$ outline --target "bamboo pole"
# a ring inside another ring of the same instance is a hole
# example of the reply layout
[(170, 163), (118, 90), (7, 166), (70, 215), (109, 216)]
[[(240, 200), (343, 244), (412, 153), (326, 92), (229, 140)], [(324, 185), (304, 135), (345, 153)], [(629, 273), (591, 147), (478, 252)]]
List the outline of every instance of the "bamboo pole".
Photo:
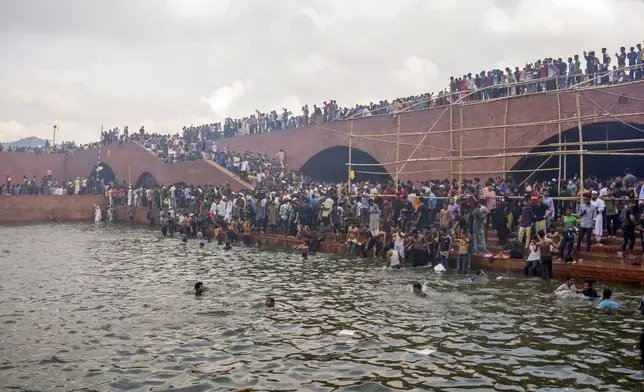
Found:
[[(515, 124), (499, 125), (495, 125), (480, 127), (464, 128), (463, 132), (470, 132), (484, 130), (500, 129), (505, 127), (512, 129), (546, 125), (556, 125), (560, 121), (555, 119), (553, 120), (544, 120)], [(607, 113), (582, 116), (582, 120), (586, 121), (590, 121), (608, 118), (631, 117), (644, 115), (644, 112), (635, 112), (637, 113), (613, 114)], [(389, 134), (375, 134), (355, 135), (356, 138), (385, 137), (392, 137), (397, 135), (394, 132)], [(402, 134), (402, 137), (406, 137), (421, 136), (426, 134), (426, 132), (411, 132)], [(570, 123), (576, 123), (576, 117), (571, 117), (569, 118), (562, 118), (560, 122), (563, 124)], [(431, 134), (443, 134), (453, 132), (460, 132), (460, 128), (453, 130), (435, 131)], [(344, 133), (343, 132), (322, 127), (316, 126), (318, 128), (333, 131), (331, 132)]]
[[(556, 86), (558, 92), (557, 94), (558, 116), (558, 143), (562, 143), (562, 130), (561, 115), (562, 117), (561, 110), (561, 103), (559, 89), (559, 78), (555, 78)], [(559, 189), (561, 183), (562, 167), (562, 158), (565, 157), (561, 154), (559, 154), (558, 159), (558, 180), (557, 185)], [(559, 147), (557, 151), (561, 151), (561, 147)]]
[(463, 160), (463, 104), (459, 105), (459, 115), (460, 131), (459, 142), (460, 146), (459, 151), (459, 188), (461, 187), (462, 183)]
[[(448, 169), (425, 169), (427, 170), (423, 170), (404, 172), (399, 173), (402, 175), (404, 174), (407, 175), (424, 173), (439, 172), (443, 172)], [(355, 173), (368, 174), (386, 175), (390, 175), (389, 173), (385, 172), (362, 171), (355, 171)]]
[(351, 185), (352, 181), (351, 177), (352, 167), (352, 149), (353, 131), (354, 121), (350, 119), (349, 145), (348, 158), (348, 174), (347, 187), (348, 185), (347, 193), (350, 197), (351, 191)]
[[(568, 178), (567, 175), (567, 154), (566, 156), (567, 151), (567, 147), (565, 144), (563, 147), (563, 176), (565, 180)], [(567, 138), (565, 135), (564, 138), (564, 144), (567, 140)]]
[(584, 178), (584, 161), (583, 156), (584, 152), (583, 147), (583, 132), (581, 117), (580, 101), (579, 96), (579, 91), (575, 91), (575, 95), (576, 105), (578, 124), (579, 144), (579, 151), (580, 173), (580, 184), (579, 189), (581, 189), (580, 196), (580, 202), (583, 203)]
[[(400, 119), (401, 115), (397, 115), (396, 122), (396, 127), (397, 131), (396, 135), (396, 158), (397, 162), (399, 160), (400, 144)], [(395, 186), (396, 191), (398, 191), (399, 179), (399, 174), (401, 169), (399, 168), (399, 164), (396, 164)]]
[[(503, 151), (505, 154), (507, 147), (507, 122), (509, 103), (510, 99), (506, 100), (504, 119), (503, 138)], [(503, 159), (503, 178), (505, 179), (506, 175), (507, 163), (507, 159), (505, 156)]]
[(530, 177), (531, 177), (547, 163), (553, 156), (554, 155), (551, 155), (543, 161), (535, 170), (532, 170), (532, 173), (527, 176), (519, 185), (520, 188), (524, 183), (526, 183), (527, 182)]
[[(453, 133), (451, 132), (453, 129), (453, 105), (450, 105), (449, 107), (450, 115), (449, 113), (450, 118), (449, 120), (450, 140), (450, 155), (454, 156), (453, 155)], [(453, 180), (453, 161), (450, 161), (450, 182), (454, 181)]]
[[(508, 170), (507, 173), (525, 173), (538, 172), (555, 171), (559, 169), (555, 168), (540, 168), (538, 169), (524, 169)], [(464, 171), (463, 174), (466, 175), (476, 175), (485, 174), (500, 173), (503, 171), (499, 170), (489, 170), (487, 171)]]
[[(372, 163), (358, 164), (354, 163), (353, 166), (389, 166), (399, 163), (419, 162), (461, 160), (478, 160), (495, 158), (494, 159), (504, 158), (502, 156), (513, 157), (544, 156), (557, 155), (558, 153), (566, 155), (578, 155), (580, 151), (573, 150), (569, 150), (565, 152), (550, 151), (540, 152), (527, 152), (487, 155), (483, 155), (455, 157), (434, 157), (410, 159), (404, 161), (383, 163), (371, 164)], [(625, 153), (620, 150), (593, 151), (583, 150), (585, 155), (604, 155), (608, 156), (612, 155), (635, 156), (644, 156), (644, 153), (637, 153), (631, 152)]]

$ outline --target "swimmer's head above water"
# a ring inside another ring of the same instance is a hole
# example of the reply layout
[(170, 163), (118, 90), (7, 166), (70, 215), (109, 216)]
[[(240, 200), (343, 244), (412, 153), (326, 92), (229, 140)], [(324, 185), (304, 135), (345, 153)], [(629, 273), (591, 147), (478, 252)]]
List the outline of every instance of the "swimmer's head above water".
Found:
[(275, 302), (273, 298), (269, 297), (265, 299), (265, 307), (268, 308), (274, 308), (275, 304)]
[(209, 290), (209, 288), (205, 286), (204, 286), (202, 282), (197, 282), (194, 287), (195, 289), (195, 295), (198, 296)]
[(200, 242), (199, 246), (200, 248), (204, 248), (205, 245), (204, 242)]
[(423, 291), (422, 286), (420, 283), (417, 282), (412, 284), (414, 294), (418, 296), (426, 296), (426, 293)]

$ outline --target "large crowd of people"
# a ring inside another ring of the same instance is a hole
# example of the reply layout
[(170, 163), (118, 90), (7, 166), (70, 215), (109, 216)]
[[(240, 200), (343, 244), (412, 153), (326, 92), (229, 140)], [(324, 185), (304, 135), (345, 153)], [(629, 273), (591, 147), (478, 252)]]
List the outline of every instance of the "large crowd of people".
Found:
[(590, 85), (612, 84), (642, 79), (644, 75), (641, 43), (627, 49), (623, 47), (612, 57), (604, 47), (599, 55), (592, 51), (584, 51), (582, 55), (576, 54), (566, 60), (550, 58), (539, 59), (522, 67), (518, 66), (466, 74), (461, 77), (450, 77), (449, 87), (436, 94), (428, 93), (365, 104), (357, 104), (353, 107), (342, 107), (334, 100), (325, 101), (318, 105), (303, 105), (299, 115), (286, 108), (265, 113), (258, 111), (242, 118), (227, 118), (222, 122), (182, 127), (182, 132), (171, 135), (147, 134), (142, 126), (138, 132), (129, 133), (128, 127), (101, 130), (101, 141), (79, 145), (73, 142), (65, 142), (53, 145), (47, 141), (44, 146), (30, 147), (3, 147), (0, 143), (0, 151), (32, 152), (37, 154), (50, 153), (74, 154), (79, 151), (106, 145), (112, 145), (131, 140), (136, 141), (153, 152), (160, 158), (169, 163), (180, 161), (203, 159), (203, 152), (216, 152), (215, 141), (219, 139), (323, 124), (341, 120), (377, 115), (385, 115), (412, 110), (420, 110), (449, 104), (461, 100), (472, 101), (485, 100), (570, 87), (583, 84)]
[(628, 49), (624, 47), (614, 54), (615, 60), (604, 47), (599, 55), (592, 51), (584, 51), (582, 56), (576, 54), (565, 60), (561, 58), (549, 58), (539, 59), (522, 67), (518, 66), (466, 74), (461, 77), (450, 77), (449, 87), (437, 93), (429, 93), (364, 104), (357, 104), (353, 107), (340, 107), (335, 100), (324, 101), (321, 105), (303, 105), (299, 115), (285, 108), (264, 113), (258, 111), (242, 118), (227, 118), (224, 122), (184, 127), (184, 133), (202, 134), (206, 140), (210, 140), (316, 125), (342, 120), (377, 115), (386, 115), (402, 111), (419, 110), (446, 105), (462, 99), (469, 101), (485, 100), (517, 95), (567, 88), (577, 85), (593, 85), (614, 84), (644, 78), (641, 43)]

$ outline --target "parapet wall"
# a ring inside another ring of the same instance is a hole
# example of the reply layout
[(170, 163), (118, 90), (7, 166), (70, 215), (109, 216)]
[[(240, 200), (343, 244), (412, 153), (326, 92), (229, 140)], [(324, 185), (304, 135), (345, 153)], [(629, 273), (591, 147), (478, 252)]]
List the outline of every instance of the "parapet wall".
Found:
[(93, 219), (94, 206), (97, 205), (105, 206), (106, 202), (103, 196), (78, 196), (74, 195), (64, 196), (33, 196), (25, 195), (23, 196), (0, 196), (0, 222), (41, 222), (50, 220), (50, 216), (55, 217), (62, 221), (87, 220)]

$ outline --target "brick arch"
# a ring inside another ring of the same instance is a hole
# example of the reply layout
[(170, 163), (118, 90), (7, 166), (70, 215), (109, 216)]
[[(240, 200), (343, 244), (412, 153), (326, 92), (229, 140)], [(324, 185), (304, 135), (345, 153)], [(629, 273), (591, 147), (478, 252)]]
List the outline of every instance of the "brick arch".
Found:
[[(607, 121), (586, 124), (582, 128), (584, 142), (610, 140), (625, 140), (644, 139), (644, 124), (627, 122)], [(614, 156), (586, 155), (584, 161), (584, 175), (596, 175), (600, 177), (622, 175), (625, 168), (630, 168), (639, 175), (644, 175), (644, 170), (639, 169), (639, 157), (631, 156)], [(535, 173), (532, 178), (556, 178), (558, 174), (559, 161), (559, 157), (556, 153), (557, 147), (544, 147), (558, 142), (559, 138), (558, 132), (539, 143), (539, 147), (532, 148), (529, 152), (553, 152), (552, 156), (533, 156), (521, 158), (513, 165), (512, 170), (532, 170), (539, 167), (543, 169), (553, 169), (552, 171)], [(618, 144), (601, 144), (585, 145), (583, 150), (596, 151), (617, 150), (639, 148), (644, 148), (644, 142), (629, 142)], [(562, 167), (566, 166), (567, 178), (579, 173), (579, 154), (562, 155)], [(579, 137), (578, 127), (562, 130), (562, 142), (579, 142)], [(565, 149), (573, 151), (579, 150), (579, 146), (566, 146)], [(525, 173), (514, 177), (523, 178), (529, 174)]]
[[(346, 146), (333, 146), (323, 150), (312, 156), (303, 164), (299, 170), (305, 175), (317, 180), (333, 182), (346, 182), (349, 174), (347, 165), (349, 156), (349, 148)], [(383, 166), (375, 166), (371, 167), (357, 167), (353, 168), (357, 181), (386, 181), (392, 179), (391, 175)], [(351, 161), (354, 163), (368, 163), (378, 164), (379, 162), (370, 154), (358, 148), (351, 148)]]
[(136, 183), (134, 183), (137, 187), (154, 185), (158, 184), (158, 183), (154, 175), (146, 171), (141, 174), (136, 181)]

